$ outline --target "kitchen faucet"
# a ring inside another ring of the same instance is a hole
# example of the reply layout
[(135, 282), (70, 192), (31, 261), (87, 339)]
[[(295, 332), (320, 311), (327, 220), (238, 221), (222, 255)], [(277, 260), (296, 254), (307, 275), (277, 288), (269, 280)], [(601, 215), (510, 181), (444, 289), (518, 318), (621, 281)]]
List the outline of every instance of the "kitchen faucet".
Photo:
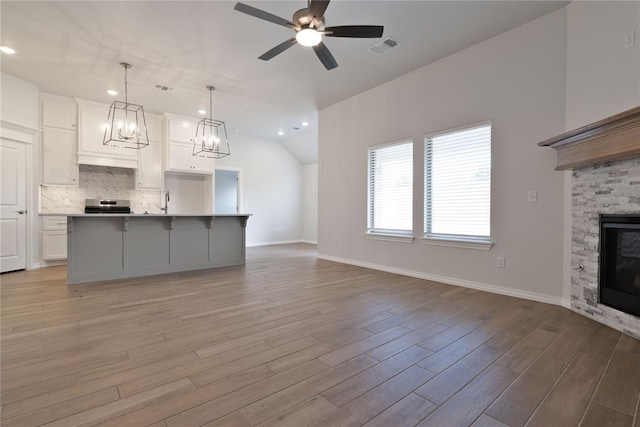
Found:
[(170, 200), (170, 195), (169, 191), (166, 191), (165, 195), (165, 199), (164, 208), (163, 206), (160, 210), (164, 211), (165, 214), (168, 214), (168, 203)]

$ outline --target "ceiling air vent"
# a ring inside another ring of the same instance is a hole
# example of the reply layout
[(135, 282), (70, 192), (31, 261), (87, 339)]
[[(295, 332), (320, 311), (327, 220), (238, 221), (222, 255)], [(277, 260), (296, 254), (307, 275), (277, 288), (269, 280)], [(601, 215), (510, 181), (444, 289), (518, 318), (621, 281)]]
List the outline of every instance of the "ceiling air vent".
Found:
[(380, 55), (395, 47), (399, 45), (398, 41), (392, 38), (388, 38), (368, 49), (376, 55)]
[(164, 85), (158, 84), (154, 85), (155, 89), (166, 92), (170, 92), (174, 90), (173, 88)]

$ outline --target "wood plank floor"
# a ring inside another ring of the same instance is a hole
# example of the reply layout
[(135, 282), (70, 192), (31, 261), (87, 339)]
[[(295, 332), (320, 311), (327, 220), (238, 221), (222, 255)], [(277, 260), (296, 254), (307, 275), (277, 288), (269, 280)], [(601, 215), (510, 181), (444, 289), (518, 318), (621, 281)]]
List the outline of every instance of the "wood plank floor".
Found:
[(640, 426), (640, 342), (565, 309), (549, 305), (319, 260), (312, 245), (296, 244), (248, 249), (248, 260), (245, 266), (88, 285), (66, 286), (64, 266), (1, 275), (1, 417), (3, 426), (202, 426), (542, 426)]

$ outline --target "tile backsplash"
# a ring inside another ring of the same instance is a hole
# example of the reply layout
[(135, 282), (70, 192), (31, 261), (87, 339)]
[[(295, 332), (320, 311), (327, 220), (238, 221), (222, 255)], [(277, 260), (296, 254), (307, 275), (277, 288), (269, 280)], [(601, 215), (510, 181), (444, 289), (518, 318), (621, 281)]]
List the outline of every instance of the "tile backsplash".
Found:
[[(67, 187), (42, 185), (40, 195), (40, 213), (84, 213), (85, 198), (93, 198), (125, 199), (131, 201), (131, 208), (134, 213), (143, 213), (147, 211), (151, 213), (161, 213), (160, 208), (162, 204), (162, 191), (146, 190), (135, 190), (135, 170), (122, 168), (86, 165), (79, 165), (79, 187)], [(69, 206), (65, 205), (65, 200), (69, 200)], [(143, 207), (146, 201), (147, 207)]]

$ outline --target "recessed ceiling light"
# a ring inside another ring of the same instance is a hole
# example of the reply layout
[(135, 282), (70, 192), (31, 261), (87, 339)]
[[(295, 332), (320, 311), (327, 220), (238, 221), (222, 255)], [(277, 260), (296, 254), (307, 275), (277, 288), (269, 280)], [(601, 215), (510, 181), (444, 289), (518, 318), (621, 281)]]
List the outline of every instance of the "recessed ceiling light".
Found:
[(305, 121), (303, 121), (302, 123), (302, 127), (303, 126), (305, 127), (309, 125), (309, 122)]
[(16, 52), (13, 48), (6, 46), (0, 46), (0, 51), (3, 53), (9, 54), (11, 55), (16, 53)]
[(110, 96), (114, 96), (118, 95), (118, 92), (114, 90), (110, 89), (106, 91)]
[(201, 109), (197, 111), (200, 115), (204, 115), (208, 112), (205, 110)]
[(278, 135), (280, 136), (284, 135), (284, 132), (282, 131), (278, 131)]

